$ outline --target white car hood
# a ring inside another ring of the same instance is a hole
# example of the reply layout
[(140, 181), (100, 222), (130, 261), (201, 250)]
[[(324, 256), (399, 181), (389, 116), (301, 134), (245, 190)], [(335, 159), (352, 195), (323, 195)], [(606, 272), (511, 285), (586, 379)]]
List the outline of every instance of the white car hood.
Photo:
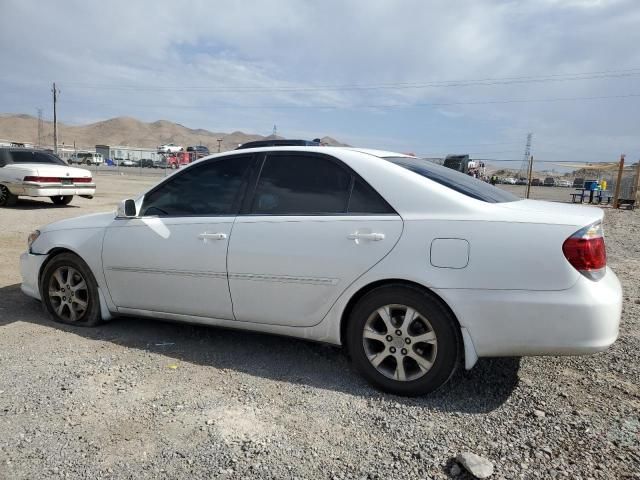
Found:
[(106, 227), (112, 223), (116, 216), (115, 211), (111, 212), (90, 214), (58, 221), (44, 226), (39, 229), (42, 233), (54, 231), (77, 229), (100, 228)]

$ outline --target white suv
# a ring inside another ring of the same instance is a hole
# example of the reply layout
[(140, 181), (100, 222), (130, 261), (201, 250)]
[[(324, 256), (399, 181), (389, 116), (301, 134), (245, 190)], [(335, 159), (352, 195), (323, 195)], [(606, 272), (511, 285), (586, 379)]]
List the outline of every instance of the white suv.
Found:
[(100, 165), (104, 164), (104, 159), (101, 153), (85, 152), (78, 152), (71, 155), (68, 160), (68, 164)]

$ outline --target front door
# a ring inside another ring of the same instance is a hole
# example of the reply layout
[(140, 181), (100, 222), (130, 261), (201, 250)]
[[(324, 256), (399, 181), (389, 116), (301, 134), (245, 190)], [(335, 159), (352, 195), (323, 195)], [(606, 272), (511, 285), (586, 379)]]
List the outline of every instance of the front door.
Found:
[(339, 161), (327, 155), (295, 153), (270, 153), (264, 160), (254, 194), (248, 199), (236, 221), (229, 247), (228, 261), (229, 281), (236, 320), (290, 326), (310, 326), (319, 323), (343, 291), (354, 281), (381, 260), (396, 244), (402, 231), (402, 220), (376, 191)]
[(227, 248), (233, 225), (247, 181), (247, 175), (252, 159), (252, 155), (235, 155), (205, 161), (176, 174), (145, 195), (140, 208), (140, 217), (132, 219), (118, 219), (105, 232), (102, 256), (104, 271), (110, 295), (118, 308), (124, 308), (225, 319), (233, 319), (227, 276), (226, 262)]

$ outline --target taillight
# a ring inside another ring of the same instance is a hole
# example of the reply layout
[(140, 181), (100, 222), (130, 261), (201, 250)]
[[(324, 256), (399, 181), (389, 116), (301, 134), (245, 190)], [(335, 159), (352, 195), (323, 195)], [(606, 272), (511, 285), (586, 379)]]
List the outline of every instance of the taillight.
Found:
[(597, 222), (582, 229), (576, 232), (564, 242), (562, 249), (565, 256), (571, 265), (586, 277), (592, 280), (598, 280), (602, 278), (606, 271), (606, 250), (602, 224)]
[(25, 176), (23, 180), (28, 182), (47, 183), (63, 183), (63, 181), (69, 181), (73, 183), (92, 183), (92, 177), (71, 177), (73, 178), (65, 177), (53, 177), (31, 176)]
[(58, 177), (51, 177), (31, 176), (25, 176), (23, 181), (29, 181), (43, 183), (60, 183), (60, 178)]

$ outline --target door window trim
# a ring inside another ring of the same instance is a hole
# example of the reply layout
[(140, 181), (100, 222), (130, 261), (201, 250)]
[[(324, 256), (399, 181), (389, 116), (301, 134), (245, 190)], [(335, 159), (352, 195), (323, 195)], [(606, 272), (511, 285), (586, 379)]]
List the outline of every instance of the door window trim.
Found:
[[(252, 175), (256, 162), (257, 158), (256, 154), (244, 153), (240, 154), (228, 155), (211, 159), (203, 160), (198, 160), (198, 166), (191, 166), (183, 171), (179, 171), (168, 177), (148, 191), (143, 194), (141, 209), (144, 205), (145, 198), (149, 195), (153, 193), (178, 176), (183, 175), (194, 169), (204, 168), (208, 164), (230, 159), (235, 158), (250, 158), (248, 167), (243, 176), (244, 186), (237, 194), (233, 202), (232, 212), (227, 214), (202, 214), (160, 215), (138, 215), (134, 218), (138, 219), (157, 218), (169, 219), (170, 218), (214, 218), (237, 217), (242, 206), (250, 184), (252, 180)], [(130, 218), (124, 218), (124, 220), (130, 220)]]
[[(257, 156), (256, 162), (253, 166), (254, 170), (249, 180), (248, 187), (245, 192), (245, 197), (242, 203), (238, 216), (267, 217), (328, 217), (332, 216), (343, 217), (386, 216), (400, 216), (397, 212), (381, 194), (348, 165), (341, 160), (337, 158), (327, 154), (317, 152), (297, 151), (293, 150), (291, 151), (270, 151), (259, 153)], [(342, 212), (343, 213), (331, 212), (297, 213), (252, 213), (251, 208), (266, 160), (270, 157), (287, 156), (297, 156), (319, 158), (327, 160), (343, 170), (350, 175), (349, 190), (347, 201), (347, 211), (350, 204), (355, 184), (357, 180), (361, 181), (365, 186), (369, 188), (379, 196), (389, 208), (390, 212), (384, 213)]]

